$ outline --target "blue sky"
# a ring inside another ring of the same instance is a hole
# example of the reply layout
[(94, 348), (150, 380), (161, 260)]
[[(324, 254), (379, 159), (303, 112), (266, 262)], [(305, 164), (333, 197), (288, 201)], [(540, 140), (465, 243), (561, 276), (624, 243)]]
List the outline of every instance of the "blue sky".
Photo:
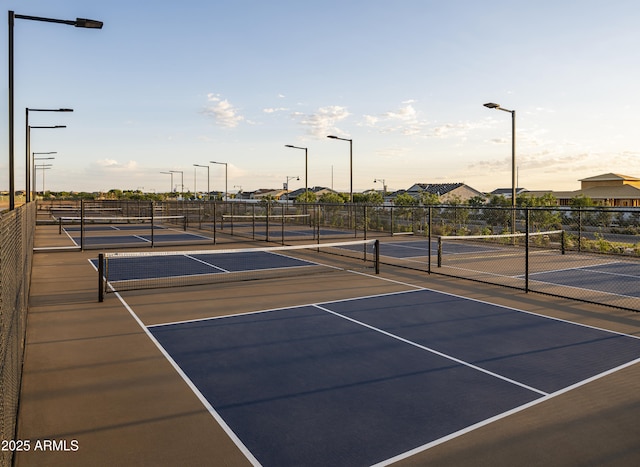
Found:
[[(185, 189), (206, 189), (207, 169), (192, 166), (213, 161), (228, 162), (229, 191), (282, 187), (287, 177), (301, 177), (289, 183), (292, 189), (304, 187), (304, 151), (285, 148), (285, 143), (309, 148), (309, 186), (321, 185), (349, 191), (349, 143), (325, 138), (330, 134), (353, 139), (354, 192), (383, 186), (373, 179), (384, 180), (389, 189), (407, 188), (414, 183), (463, 182), (483, 192), (511, 185), (511, 115), (482, 107), (488, 101), (516, 111), (518, 185), (530, 189), (578, 190), (579, 179), (610, 172), (640, 177), (639, 96), (640, 3), (635, 0), (592, 1), (442, 0), (205, 1), (201, 0), (165, 1), (8, 0), (6, 6), (17, 14), (66, 19), (85, 17), (105, 22), (101, 31), (16, 19), (15, 28), (16, 189), (24, 188), (24, 108), (72, 108), (74, 113), (30, 112), (31, 126), (67, 125), (67, 129), (33, 129), (31, 143), (33, 152), (57, 152), (46, 175), (46, 189), (94, 191), (116, 188), (168, 191), (171, 184), (167, 170), (183, 171)], [(0, 189), (8, 189), (7, 110), (0, 113), (2, 140)], [(224, 167), (210, 164), (211, 190), (224, 190)], [(0, 35), (0, 59), (7, 63), (7, 33)], [(7, 78), (4, 74), (2, 104), (7, 109)]]

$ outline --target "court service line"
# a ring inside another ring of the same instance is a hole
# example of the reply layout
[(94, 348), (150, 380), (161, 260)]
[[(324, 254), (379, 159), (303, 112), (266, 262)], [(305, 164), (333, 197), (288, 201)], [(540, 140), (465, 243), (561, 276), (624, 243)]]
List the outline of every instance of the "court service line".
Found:
[(550, 395), (549, 393), (496, 373), (490, 371), (434, 349), (417, 343), (363, 322), (349, 317), (319, 305), (313, 305), (317, 308), (328, 313), (359, 325), (387, 336), (426, 351), (463, 365), (475, 370), (518, 386), (544, 396)]
[(223, 272), (229, 273), (230, 271), (210, 263), (187, 254), (184, 254), (185, 257), (195, 261), (199, 262), (212, 268)]

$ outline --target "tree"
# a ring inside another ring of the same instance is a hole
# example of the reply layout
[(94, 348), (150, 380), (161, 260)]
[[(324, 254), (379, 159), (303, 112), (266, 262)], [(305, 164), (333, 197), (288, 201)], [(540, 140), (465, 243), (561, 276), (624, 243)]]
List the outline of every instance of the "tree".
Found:
[(295, 198), (295, 202), (298, 203), (315, 203), (317, 199), (317, 198), (316, 194), (312, 191), (308, 190), (308, 191), (302, 193)]
[(414, 198), (414, 197), (410, 195), (405, 193), (400, 193), (402, 194), (397, 195), (394, 200), (394, 205), (407, 207), (408, 206), (417, 206), (419, 201)]
[(319, 201), (321, 203), (331, 204), (340, 203), (344, 203), (345, 201), (344, 197), (337, 193), (325, 193), (320, 196)]
[(440, 204), (440, 199), (439, 195), (423, 191), (423, 192), (420, 193), (420, 201), (423, 205), (427, 206), (431, 206)]
[(383, 196), (378, 192), (371, 191), (366, 193), (354, 193), (354, 203), (369, 204), (378, 204), (378, 205), (383, 203)]

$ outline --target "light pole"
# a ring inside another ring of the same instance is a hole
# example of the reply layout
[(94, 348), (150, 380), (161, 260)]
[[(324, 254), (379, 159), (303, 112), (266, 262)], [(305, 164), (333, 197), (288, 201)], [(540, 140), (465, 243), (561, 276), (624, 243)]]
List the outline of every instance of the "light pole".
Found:
[(210, 171), (210, 167), (207, 165), (192, 164), (195, 166), (193, 167), (202, 167), (207, 168), (207, 186), (208, 198), (206, 199), (210, 200), (210, 179), (209, 175)]
[(515, 233), (515, 219), (516, 197), (516, 122), (516, 111), (503, 108), (498, 104), (494, 103), (487, 103), (483, 105), (488, 108), (493, 109), (501, 110), (505, 112), (511, 113), (512, 119), (512, 191), (512, 233)]
[(341, 138), (337, 136), (331, 135), (328, 136), (328, 138), (345, 141), (348, 141), (350, 145), (350, 191), (349, 202), (353, 204), (353, 153), (352, 149), (353, 145), (353, 140), (351, 139)]
[(287, 199), (287, 205), (289, 201), (289, 180), (290, 180), (294, 179), (299, 180), (299, 176), (286, 176), (286, 181), (283, 188), (288, 192), (286, 193)]
[(45, 194), (45, 170), (50, 170), (52, 166), (52, 164), (42, 164), (34, 167), (37, 169), (41, 169), (42, 171), (42, 188), (43, 186), (42, 192), (43, 198)]
[[(30, 147), (31, 129), (55, 129), (66, 128), (66, 125), (42, 126), (26, 126), (26, 145), (27, 151), (30, 151)], [(29, 191), (30, 189), (29, 168), (30, 164), (29, 157), (30, 152), (27, 152), (26, 159), (26, 202), (30, 201)]]
[(374, 183), (379, 182), (381, 182), (383, 185), (383, 198), (386, 193), (387, 191), (386, 181), (383, 179), (374, 179)]
[(159, 172), (162, 174), (169, 174), (170, 176), (170, 192), (168, 193), (172, 193), (173, 191), (173, 174), (174, 173), (166, 171), (168, 172)]
[(33, 177), (32, 184), (34, 196), (33, 197), (35, 201), (36, 197), (37, 191), (36, 178), (36, 165), (35, 167), (36, 160), (52, 160), (56, 157), (42, 157), (36, 158), (35, 155), (44, 155), (57, 154), (57, 152), (32, 152), (32, 171)]
[(209, 163), (223, 165), (225, 166), (225, 201), (228, 201), (228, 184), (227, 186), (228, 180), (228, 163), (224, 162), (209, 161), (211, 162)]
[(184, 172), (182, 171), (171, 170), (170, 172), (173, 173), (177, 173), (181, 174), (181, 193), (180, 193), (182, 201), (184, 201), (184, 193), (183, 195), (184, 189)]
[(306, 147), (299, 147), (291, 145), (285, 145), (285, 147), (290, 148), (300, 149), (305, 151), (305, 202), (307, 202), (306, 196), (308, 191), (308, 148)]
[(14, 35), (13, 31), (14, 27), (15, 19), (21, 19), (62, 24), (70, 25), (81, 28), (100, 29), (104, 26), (102, 22), (83, 18), (76, 18), (76, 20), (64, 20), (40, 17), (16, 14), (11, 9), (8, 13), (8, 101), (9, 153), (9, 210), (15, 209), (15, 181), (14, 158)]
[(31, 167), (30, 158), (30, 135), (29, 116), (29, 112), (73, 112), (73, 109), (62, 108), (58, 109), (37, 109), (25, 108), (25, 114), (26, 122), (25, 120), (26, 136), (25, 151), (26, 157), (25, 161), (26, 177), (26, 202), (30, 202), (31, 185), (30, 176), (29, 176)]

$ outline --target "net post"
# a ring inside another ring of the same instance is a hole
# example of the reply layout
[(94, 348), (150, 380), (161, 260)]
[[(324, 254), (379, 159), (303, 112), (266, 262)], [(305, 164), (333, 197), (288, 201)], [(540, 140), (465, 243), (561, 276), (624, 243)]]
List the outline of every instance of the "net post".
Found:
[(364, 238), (366, 241), (367, 237), (367, 226), (368, 222), (367, 213), (367, 206), (365, 203), (363, 206), (363, 215), (364, 217), (363, 222), (364, 228), (363, 226)]
[(183, 231), (187, 231), (188, 215), (188, 210), (187, 213), (183, 215)]
[(566, 250), (565, 251), (566, 245), (566, 231), (564, 230), (562, 230), (561, 235), (561, 254), (564, 255)]
[(321, 208), (320, 204), (316, 204), (316, 229), (317, 233), (316, 235), (317, 243), (320, 243), (320, 226), (321, 212)]
[(431, 273), (432, 255), (431, 251), (432, 233), (432, 208), (433, 207), (429, 206), (427, 211), (428, 217), (428, 252), (428, 271), (429, 275)]
[(529, 291), (529, 248), (530, 226), (530, 210), (527, 208), (525, 211), (525, 292), (528, 293)]
[(374, 250), (375, 257), (374, 255), (375, 269), (375, 274), (379, 274), (380, 270), (379, 268), (380, 262), (380, 243), (379, 239), (375, 239)]
[(269, 225), (270, 225), (269, 221), (271, 214), (271, 202), (268, 198), (267, 202), (266, 211), (265, 238), (265, 242), (269, 242)]
[[(215, 244), (217, 243), (216, 234), (217, 231), (216, 226), (216, 217), (217, 213), (216, 204), (217, 204), (214, 200), (213, 205), (213, 243)], [(209, 204), (211, 204), (211, 202), (209, 199)]]
[(80, 241), (81, 239), (80, 245), (82, 252), (84, 249), (85, 225), (84, 219), (85, 217), (85, 205), (84, 200), (83, 198), (80, 202), (80, 218), (81, 216), (80, 223), (81, 230), (80, 235)]
[(437, 266), (439, 269), (442, 265), (442, 236), (438, 236), (438, 241), (437, 260)]
[(63, 234), (62, 233), (62, 217), (60, 217), (58, 218), (59, 228), (59, 235)]
[(98, 298), (99, 302), (104, 302), (104, 254), (101, 252), (98, 256)]
[(394, 206), (391, 206), (390, 209), (390, 233), (393, 237), (394, 231), (394, 215), (393, 217)]
[[(282, 223), (281, 228), (281, 244), (285, 246), (285, 213), (286, 213), (285, 209), (286, 205), (285, 206), (281, 206), (281, 219)], [(287, 196), (287, 204), (288, 202), (288, 194)]]
[(154, 202), (150, 200), (150, 207), (151, 227), (151, 247), (154, 247), (154, 228), (155, 224), (154, 211)]

